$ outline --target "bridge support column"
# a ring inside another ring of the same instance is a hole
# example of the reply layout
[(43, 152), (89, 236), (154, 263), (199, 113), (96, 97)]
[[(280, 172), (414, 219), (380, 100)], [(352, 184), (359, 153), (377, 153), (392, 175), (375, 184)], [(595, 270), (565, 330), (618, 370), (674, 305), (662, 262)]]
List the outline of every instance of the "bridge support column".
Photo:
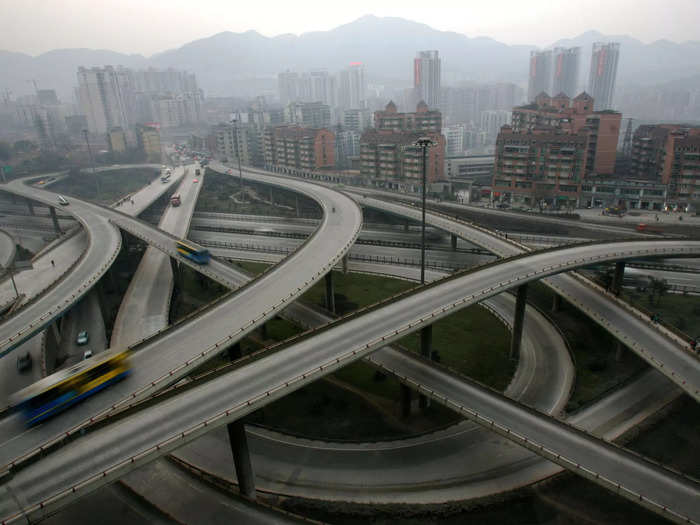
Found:
[(263, 340), (267, 340), (268, 338), (267, 322), (264, 322), (260, 327), (260, 335)]
[(510, 359), (518, 359), (520, 350), (524, 320), (524, 316), (527, 297), (527, 284), (523, 284), (517, 288), (516, 299), (516, 303), (512, 330), (512, 334), (510, 350)]
[(624, 277), (625, 263), (624, 261), (616, 262), (611, 286), (611, 290), (615, 295), (619, 295), (622, 288), (623, 279)]
[(179, 292), (182, 288), (182, 272), (178, 261), (171, 257), (169, 258), (173, 277), (174, 286)]
[(618, 362), (622, 361), (622, 359), (624, 355), (624, 346), (621, 342), (621, 341), (617, 340), (616, 343), (616, 347), (615, 360)]
[(240, 493), (244, 496), (252, 500), (256, 499), (255, 481), (245, 429), (245, 427), (242, 421), (235, 421), (227, 425), (227, 429)]
[(411, 416), (412, 390), (406, 385), (402, 383), (400, 387), (401, 395), (401, 417), (405, 419)]
[(62, 234), (60, 227), (57, 217), (56, 212), (54, 207), (50, 207), (50, 214), (53, 224), (55, 230), (58, 235)]
[(452, 251), (456, 251), (457, 247), (457, 237), (455, 234), (451, 234), (451, 245)]
[(299, 199), (298, 195), (295, 195), (295, 206), (296, 216), (298, 219), (301, 215), (300, 210)]
[(326, 309), (334, 313), (335, 313), (335, 304), (334, 293), (333, 278), (332, 271), (330, 271), (325, 275), (326, 295)]
[(404, 224), (404, 231), (409, 231), (409, 223), (407, 220)]
[[(432, 325), (429, 325), (421, 329), (420, 334), (420, 339), (421, 355), (429, 360), (432, 359), (432, 333), (433, 335)], [(419, 405), (422, 410), (430, 406), (429, 400), (425, 395), (420, 395), (419, 400)]]
[(239, 341), (234, 344), (228, 348), (228, 353), (229, 359), (230, 361), (234, 361), (242, 357), (242, 353), (241, 342)]
[(272, 206), (273, 204), (274, 206), (274, 198), (273, 191), (272, 187), (270, 187), (269, 192), (269, 200)]
[(551, 307), (552, 312), (558, 312), (561, 308), (561, 297), (559, 294), (555, 293), (553, 296), (552, 309)]
[(28, 207), (28, 208), (30, 215), (34, 216), (35, 214), (33, 203), (29, 198), (26, 198), (25, 200)]
[(348, 271), (349, 257), (347, 254), (343, 256), (342, 261), (342, 268), (343, 274), (347, 274), (349, 270)]

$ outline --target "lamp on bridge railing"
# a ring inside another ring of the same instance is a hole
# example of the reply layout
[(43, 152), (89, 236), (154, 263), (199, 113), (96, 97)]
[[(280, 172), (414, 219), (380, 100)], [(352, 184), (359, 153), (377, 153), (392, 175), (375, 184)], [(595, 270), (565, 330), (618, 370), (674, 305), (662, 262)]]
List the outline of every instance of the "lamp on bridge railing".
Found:
[(427, 149), (436, 145), (435, 141), (428, 137), (421, 137), (413, 143), (413, 145), (422, 149), (422, 214), (421, 237), (421, 284), (425, 284), (425, 245), (426, 211), (427, 176)]

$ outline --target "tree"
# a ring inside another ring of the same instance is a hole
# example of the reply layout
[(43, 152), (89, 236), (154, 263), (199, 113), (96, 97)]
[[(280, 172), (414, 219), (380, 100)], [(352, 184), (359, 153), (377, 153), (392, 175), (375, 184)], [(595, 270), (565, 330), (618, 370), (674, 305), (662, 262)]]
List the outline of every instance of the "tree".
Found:
[(653, 301), (654, 295), (656, 298), (656, 305), (658, 306), (660, 302), (661, 297), (667, 293), (669, 289), (669, 286), (666, 280), (662, 278), (658, 278), (650, 277), (650, 301), (653, 305)]
[(535, 183), (535, 189), (532, 196), (534, 202), (532, 203), (537, 205), (541, 214), (543, 212), (548, 200), (552, 200), (554, 196), (554, 184)]

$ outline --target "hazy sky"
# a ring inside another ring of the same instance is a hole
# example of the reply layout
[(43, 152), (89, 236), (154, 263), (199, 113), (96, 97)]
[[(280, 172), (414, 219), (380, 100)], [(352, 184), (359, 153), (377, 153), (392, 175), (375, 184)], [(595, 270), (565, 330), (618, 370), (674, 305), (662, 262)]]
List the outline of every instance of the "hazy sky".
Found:
[(454, 31), (471, 36), (489, 36), (509, 44), (529, 44), (545, 46), (561, 38), (573, 37), (589, 29), (596, 29), (607, 34), (628, 34), (646, 42), (664, 38), (675, 41), (699, 40), (700, 0), (421, 0), (353, 0), (336, 2), (332, 0), (263, 1), (245, 0), (0, 0), (0, 49), (36, 54), (52, 49), (79, 47), (110, 49), (116, 51), (149, 55), (226, 30), (237, 32), (253, 29), (267, 36), (331, 29), (366, 14), (401, 17), (425, 23), (437, 29)]

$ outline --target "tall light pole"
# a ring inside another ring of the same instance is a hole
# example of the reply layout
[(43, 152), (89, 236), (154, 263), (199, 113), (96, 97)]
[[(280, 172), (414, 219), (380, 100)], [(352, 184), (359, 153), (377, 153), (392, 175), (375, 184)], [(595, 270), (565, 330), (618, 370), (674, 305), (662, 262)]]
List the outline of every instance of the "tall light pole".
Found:
[(82, 132), (84, 136), (86, 143), (88, 151), (92, 172), (93, 177), (95, 181), (97, 192), (97, 200), (99, 200), (101, 192), (98, 177), (96, 176), (96, 172), (95, 167), (88, 136), (88, 129), (83, 129)]
[(435, 142), (428, 137), (420, 137), (413, 145), (422, 149), (422, 216), (421, 239), (421, 284), (425, 284), (425, 241), (426, 219), (426, 203), (427, 181), (427, 152), (428, 148), (434, 146)]

